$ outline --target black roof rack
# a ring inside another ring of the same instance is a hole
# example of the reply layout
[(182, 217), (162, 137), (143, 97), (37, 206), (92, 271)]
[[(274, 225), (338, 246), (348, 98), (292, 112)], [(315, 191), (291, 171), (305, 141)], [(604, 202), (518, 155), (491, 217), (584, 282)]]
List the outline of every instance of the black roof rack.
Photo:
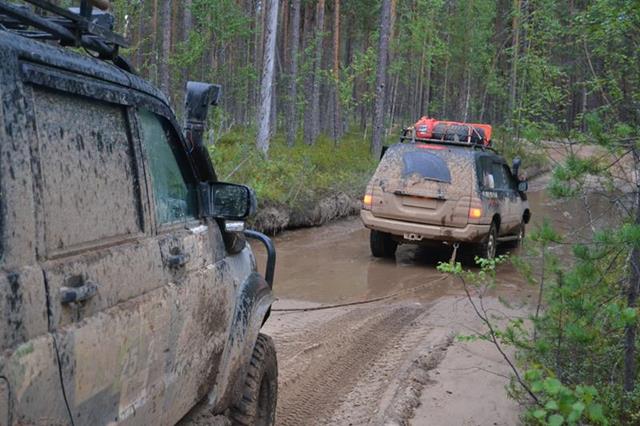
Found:
[[(123, 58), (119, 54), (119, 47), (128, 47), (129, 43), (120, 35), (113, 32), (114, 17), (105, 10), (109, 8), (109, 0), (80, 0), (80, 8), (65, 9), (45, 0), (23, 0), (25, 5), (14, 4), (4, 0), (0, 0), (0, 27), (28, 38), (58, 41), (61, 46), (82, 47), (89, 51), (97, 53), (100, 59), (113, 61), (114, 64), (129, 72), (134, 72), (132, 66)], [(49, 13), (46, 15), (41, 15), (34, 12), (29, 4)], [(93, 10), (95, 6), (103, 10)]]
[[(400, 137), (400, 142), (421, 143), (435, 143), (445, 145), (479, 149), (484, 151), (485, 150), (496, 152), (494, 148), (482, 144), (470, 142), (460, 141), (458, 142), (444, 139), (444, 137), (441, 139), (436, 139), (432, 138), (428, 139), (424, 138), (419, 138), (415, 137), (415, 129), (408, 128), (404, 128)], [(411, 137), (406, 135), (411, 131)]]

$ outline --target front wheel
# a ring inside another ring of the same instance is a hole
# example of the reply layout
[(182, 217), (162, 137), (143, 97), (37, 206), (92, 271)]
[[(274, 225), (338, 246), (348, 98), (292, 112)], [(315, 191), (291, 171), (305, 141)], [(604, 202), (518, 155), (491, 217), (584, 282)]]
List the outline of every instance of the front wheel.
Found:
[(375, 230), (371, 230), (370, 237), (370, 244), (371, 252), (374, 257), (385, 258), (390, 258), (394, 256), (397, 249), (397, 243), (390, 234)]
[(242, 426), (271, 426), (275, 424), (277, 396), (277, 363), (275, 346), (270, 336), (259, 334), (248, 368), (244, 386), (240, 399), (231, 409), (231, 418), (233, 425)]

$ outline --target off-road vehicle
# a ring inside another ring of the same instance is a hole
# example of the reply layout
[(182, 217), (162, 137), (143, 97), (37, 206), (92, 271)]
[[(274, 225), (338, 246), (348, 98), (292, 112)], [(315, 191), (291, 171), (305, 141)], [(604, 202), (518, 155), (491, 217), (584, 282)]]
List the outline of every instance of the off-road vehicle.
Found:
[[(526, 195), (527, 182), (518, 178), (520, 159), (515, 160), (511, 169), (504, 159), (489, 147), (490, 143), (469, 124), (468, 139), (460, 137), (462, 123), (455, 123), (454, 133), (442, 132), (441, 138), (417, 139), (415, 127), (404, 131), (400, 142), (387, 148), (366, 190), (361, 216), (364, 225), (371, 230), (370, 237), (371, 253), (376, 257), (392, 257), (399, 243), (431, 244), (437, 242), (465, 244), (482, 257), (491, 258), (495, 257), (497, 244), (503, 242), (519, 243), (524, 238), (525, 228), (531, 217)], [(452, 133), (456, 138), (449, 138)]]
[[(248, 187), (219, 182), (202, 140), (207, 109), (219, 99), (220, 87), (201, 83), (187, 84), (185, 132), (180, 127), (165, 95), (134, 73), (117, 51), (127, 43), (108, 27), (110, 18), (91, 7), (108, 1), (82, 1), (79, 9), (66, 10), (44, 0), (29, 0), (21, 4), (0, 2), (0, 425), (97, 425), (102, 424), (173, 425), (203, 401), (212, 413), (227, 413), (237, 425), (270, 424), (274, 422), (277, 388), (277, 365), (273, 341), (258, 332), (270, 313), (275, 253), (270, 241), (260, 233), (243, 230), (243, 222), (255, 207), (255, 198)], [(270, 251), (266, 277), (260, 275), (245, 236), (260, 238)], [(59, 45), (83, 48), (91, 52), (89, 56)]]

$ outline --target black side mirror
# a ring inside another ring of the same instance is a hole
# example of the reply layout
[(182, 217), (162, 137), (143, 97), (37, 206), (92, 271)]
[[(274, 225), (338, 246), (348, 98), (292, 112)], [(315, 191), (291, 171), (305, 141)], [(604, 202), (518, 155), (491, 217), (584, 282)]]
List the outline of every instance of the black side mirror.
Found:
[(513, 175), (516, 179), (518, 178), (519, 170), (521, 166), (522, 161), (520, 157), (515, 157), (513, 160), (511, 170)]
[(221, 95), (221, 86), (217, 85), (191, 81), (187, 83), (187, 89), (185, 105), (185, 114), (186, 118), (184, 127), (188, 153), (191, 158), (200, 181), (216, 181), (216, 176), (211, 163), (208, 152), (203, 142), (206, 120), (209, 107), (217, 105)]
[(521, 192), (526, 192), (528, 189), (528, 183), (525, 179), (525, 181), (520, 181), (518, 184), (518, 191)]
[(211, 183), (201, 183), (201, 193), (202, 215), (216, 219), (222, 219), (234, 221), (243, 221), (256, 212), (256, 197), (253, 192), (248, 186), (221, 182), (213, 182)]

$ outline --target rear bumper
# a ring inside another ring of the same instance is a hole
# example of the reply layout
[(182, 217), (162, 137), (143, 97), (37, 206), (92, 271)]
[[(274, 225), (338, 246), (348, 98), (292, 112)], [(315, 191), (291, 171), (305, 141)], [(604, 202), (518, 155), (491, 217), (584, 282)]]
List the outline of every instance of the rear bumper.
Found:
[(365, 210), (361, 210), (361, 218), (365, 227), (371, 229), (388, 233), (404, 239), (405, 234), (412, 234), (416, 236), (423, 237), (421, 241), (428, 240), (433, 240), (459, 242), (480, 242), (488, 233), (491, 225), (469, 224), (461, 228), (448, 227), (415, 223), (392, 219), (382, 218), (374, 216), (371, 211)]

